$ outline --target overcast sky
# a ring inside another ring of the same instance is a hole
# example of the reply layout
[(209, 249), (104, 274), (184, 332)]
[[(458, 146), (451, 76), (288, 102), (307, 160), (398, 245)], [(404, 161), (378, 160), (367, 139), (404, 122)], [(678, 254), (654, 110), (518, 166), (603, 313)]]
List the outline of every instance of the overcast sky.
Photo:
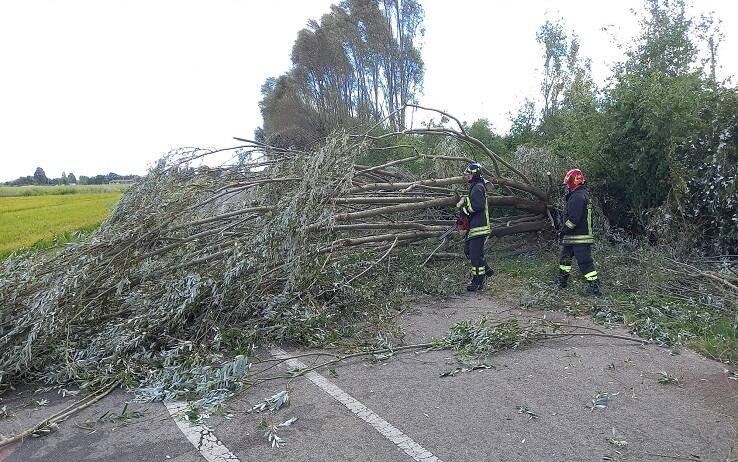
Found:
[[(52, 178), (72, 171), (78, 176), (112, 172), (144, 174), (149, 165), (171, 149), (185, 146), (224, 147), (233, 145), (232, 136), (252, 137), (254, 128), (262, 124), (258, 108), (261, 85), (267, 77), (284, 73), (290, 66), (289, 54), (297, 33), (310, 18), (318, 19), (335, 0), (273, 0), (251, 1), (225, 0), (1, 0), (0, 11), (0, 182), (32, 174), (38, 165)], [(613, 62), (622, 57), (611, 34), (600, 29), (609, 24), (623, 42), (637, 32), (637, 22), (629, 10), (642, 4), (640, 0), (601, 1), (581, 0), (457, 1), (421, 0), (426, 12), (422, 54), (426, 64), (423, 105), (443, 109), (469, 122), (486, 116), (500, 133), (508, 130), (508, 113), (516, 111), (525, 97), (538, 95), (542, 52), (534, 37), (543, 20), (563, 17), (567, 27), (580, 35), (582, 54), (591, 58), (595, 80), (602, 84)], [(716, 11), (726, 37), (720, 51), (722, 67), (718, 77), (738, 74), (738, 8), (733, 0), (701, 0), (693, 10), (697, 13)]]

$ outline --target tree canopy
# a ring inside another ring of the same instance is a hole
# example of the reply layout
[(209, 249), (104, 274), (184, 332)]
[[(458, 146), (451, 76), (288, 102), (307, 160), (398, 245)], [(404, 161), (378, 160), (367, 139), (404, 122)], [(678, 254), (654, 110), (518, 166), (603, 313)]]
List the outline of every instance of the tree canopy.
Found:
[(516, 114), (506, 140), (512, 149), (525, 144), (548, 148), (549, 154), (584, 169), (605, 214), (611, 224), (637, 234), (645, 233), (652, 239), (662, 240), (674, 235), (688, 235), (701, 246), (716, 252), (736, 253), (738, 249), (738, 194), (736, 190), (738, 106), (738, 93), (729, 81), (716, 80), (720, 43), (722, 39), (718, 21), (711, 17), (690, 17), (685, 0), (647, 0), (640, 21), (640, 33), (627, 49), (624, 60), (614, 66), (606, 88), (597, 88), (590, 76), (588, 60), (578, 56), (579, 42), (574, 34), (570, 40), (563, 24), (547, 22), (538, 31), (537, 38), (543, 49), (542, 108), (536, 111), (531, 101)]
[(299, 32), (291, 53), (292, 68), (280, 77), (267, 79), (262, 88), (263, 98), (260, 105), (264, 123), (259, 135), (274, 144), (308, 147), (340, 126), (349, 126), (377, 121), (387, 117), (395, 129), (405, 128), (404, 112), (397, 110), (407, 103), (414, 102), (422, 86), (424, 66), (416, 41), (422, 34), (423, 9), (416, 0), (344, 0), (318, 21), (311, 20), (306, 27)]

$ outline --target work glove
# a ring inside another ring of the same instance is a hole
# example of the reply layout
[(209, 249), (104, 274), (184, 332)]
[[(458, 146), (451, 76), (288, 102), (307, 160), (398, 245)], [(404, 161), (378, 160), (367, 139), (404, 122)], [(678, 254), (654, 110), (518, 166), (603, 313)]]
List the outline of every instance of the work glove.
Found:
[(460, 208), (464, 205), (465, 199), (464, 201), (464, 197), (461, 197), (459, 201), (456, 203), (456, 207), (459, 208)]

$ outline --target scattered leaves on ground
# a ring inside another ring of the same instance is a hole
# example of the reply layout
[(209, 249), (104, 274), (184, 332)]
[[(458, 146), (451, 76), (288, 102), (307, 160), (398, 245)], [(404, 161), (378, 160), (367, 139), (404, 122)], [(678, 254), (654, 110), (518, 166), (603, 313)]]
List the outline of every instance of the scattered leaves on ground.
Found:
[(15, 416), (12, 412), (7, 409), (7, 405), (3, 405), (0, 409), (0, 419), (7, 419), (11, 418)]
[(669, 374), (668, 372), (662, 371), (659, 376), (658, 381), (658, 383), (663, 384), (672, 384), (677, 385), (679, 384), (679, 380), (675, 377)]
[(487, 364), (482, 363), (480, 364), (473, 365), (469, 367), (457, 367), (449, 371), (441, 373), (439, 377), (453, 377), (460, 373), (468, 372), (478, 370), (483, 370), (495, 368), (495, 366)]
[(287, 390), (283, 390), (264, 400), (246, 411), (246, 413), (260, 413), (266, 411), (275, 412), (285, 406), (289, 405), (289, 393)]
[(605, 392), (598, 392), (593, 398), (590, 405), (586, 406), (592, 411), (595, 409), (603, 409), (607, 408), (609, 401), (609, 397), (610, 397), (609, 393)]
[(529, 409), (527, 405), (525, 404), (517, 406), (518, 413), (528, 415), (528, 421), (535, 419), (537, 419), (539, 416)]

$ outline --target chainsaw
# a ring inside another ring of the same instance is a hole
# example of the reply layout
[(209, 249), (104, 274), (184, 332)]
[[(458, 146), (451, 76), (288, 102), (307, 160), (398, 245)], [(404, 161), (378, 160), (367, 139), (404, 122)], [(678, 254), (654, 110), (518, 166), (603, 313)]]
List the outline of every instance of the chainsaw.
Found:
[(457, 217), (456, 223), (450, 227), (448, 229), (438, 236), (439, 240), (444, 241), (448, 239), (456, 232), (461, 232), (469, 229), (469, 217), (463, 214), (459, 214)]

